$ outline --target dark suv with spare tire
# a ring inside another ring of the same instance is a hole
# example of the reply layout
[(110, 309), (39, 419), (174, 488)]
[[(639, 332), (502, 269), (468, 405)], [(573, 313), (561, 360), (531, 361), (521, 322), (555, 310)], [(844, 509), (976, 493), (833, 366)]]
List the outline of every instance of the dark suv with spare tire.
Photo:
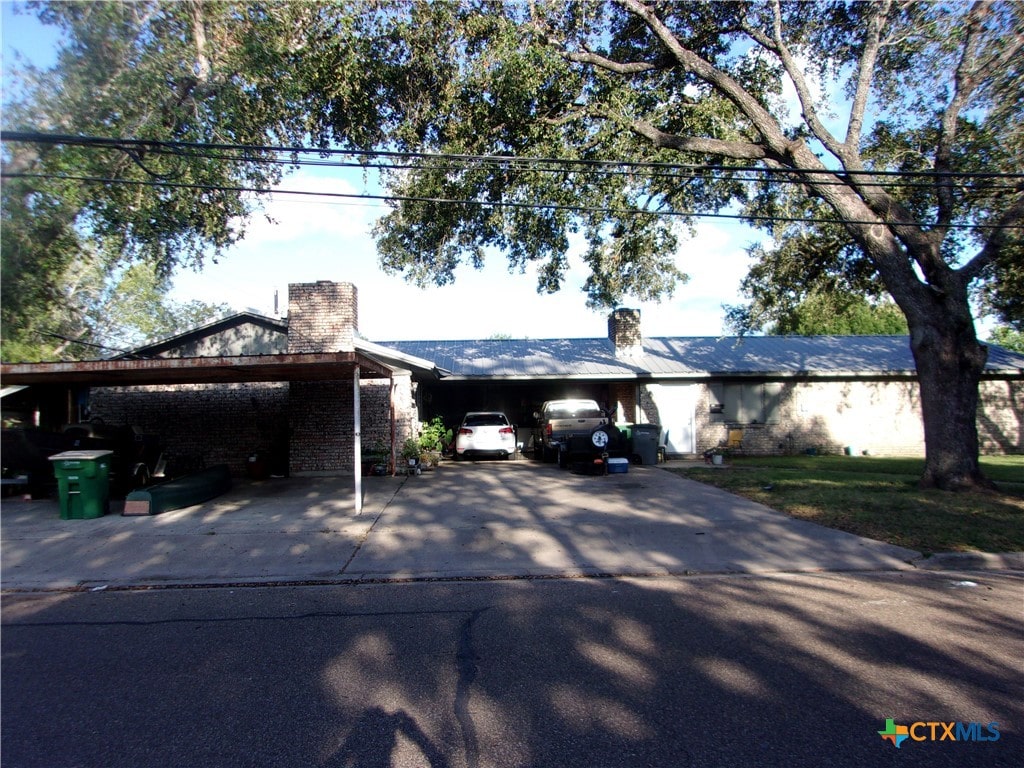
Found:
[(609, 423), (605, 413), (594, 400), (584, 399), (565, 399), (546, 401), (540, 410), (534, 414), (537, 421), (533, 437), (534, 458), (549, 462), (558, 458), (560, 466), (567, 466), (571, 456), (576, 450), (571, 446), (583, 446), (575, 438), (584, 438), (588, 440), (594, 430)]

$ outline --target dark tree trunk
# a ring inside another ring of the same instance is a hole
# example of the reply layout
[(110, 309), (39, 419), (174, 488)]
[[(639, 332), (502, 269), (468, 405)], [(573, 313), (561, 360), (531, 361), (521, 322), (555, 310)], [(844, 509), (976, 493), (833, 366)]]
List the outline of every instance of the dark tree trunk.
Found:
[(911, 345), (918, 373), (925, 441), (926, 460), (924, 473), (920, 482), (921, 487), (948, 490), (988, 489), (994, 487), (980, 472), (977, 415), (980, 377), (987, 359), (987, 348), (978, 342), (972, 322), (955, 323), (946, 315), (927, 325), (911, 326)]

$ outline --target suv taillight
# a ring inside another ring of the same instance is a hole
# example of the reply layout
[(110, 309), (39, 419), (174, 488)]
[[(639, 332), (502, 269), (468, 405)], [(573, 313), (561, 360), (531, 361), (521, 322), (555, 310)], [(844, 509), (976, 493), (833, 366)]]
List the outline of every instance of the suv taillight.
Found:
[(553, 432), (552, 426), (549, 422), (545, 427), (545, 431), (546, 435), (550, 438), (552, 436)]
[(504, 427), (499, 430), (499, 434), (513, 434), (513, 429), (510, 427)]
[(469, 435), (473, 434), (473, 430), (472, 429), (463, 427), (462, 429), (461, 427), (458, 434), (463, 435)]

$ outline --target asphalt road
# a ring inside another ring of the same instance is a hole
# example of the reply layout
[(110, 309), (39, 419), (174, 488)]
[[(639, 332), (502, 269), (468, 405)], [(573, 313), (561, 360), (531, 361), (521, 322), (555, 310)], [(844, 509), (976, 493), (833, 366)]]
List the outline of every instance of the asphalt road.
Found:
[[(140, 768), (257, 766), (351, 768), (436, 768), (797, 766), (1020, 766), (1024, 752), (1024, 637), (1024, 576), (1010, 572), (938, 573), (903, 571), (882, 573), (435, 581), (335, 586), (138, 589), (5, 595), (2, 608), (2, 759), (4, 768)], [(898, 725), (933, 722), (981, 723), (980, 735), (994, 722), (998, 741), (931, 740), (929, 726), (916, 727), (898, 749), (879, 735), (889, 717)]]

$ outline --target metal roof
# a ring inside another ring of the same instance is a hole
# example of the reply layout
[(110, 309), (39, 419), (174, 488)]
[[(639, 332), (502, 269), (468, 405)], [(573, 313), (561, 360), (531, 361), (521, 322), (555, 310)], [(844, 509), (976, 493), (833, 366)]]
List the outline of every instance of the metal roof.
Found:
[[(0, 368), (5, 384), (70, 383), (104, 385), (170, 384), (192, 382), (320, 380), (344, 378), (357, 366), (365, 376), (390, 376), (394, 370), (406, 368), (421, 376), (453, 380), (580, 379), (691, 379), (755, 376), (855, 377), (914, 376), (915, 370), (907, 336), (752, 336), (744, 337), (660, 337), (644, 339), (640, 355), (618, 358), (608, 338), (367, 342), (356, 338), (354, 352), (311, 354), (280, 354), (216, 357), (124, 359), (58, 363), (3, 364)], [(1024, 355), (990, 344), (986, 375), (1024, 377)]]
[[(916, 371), (907, 336), (736, 336), (727, 337), (663, 337), (643, 339), (642, 353), (632, 357), (617, 357), (611, 341), (606, 338), (557, 339), (418, 341), (377, 342), (382, 346), (432, 362), (447, 373), (446, 378), (481, 378), (504, 379), (553, 377), (566, 378), (702, 378), (712, 376), (792, 375), (831, 376), (914, 375)], [(1024, 375), (1024, 355), (990, 345), (986, 373)]]

